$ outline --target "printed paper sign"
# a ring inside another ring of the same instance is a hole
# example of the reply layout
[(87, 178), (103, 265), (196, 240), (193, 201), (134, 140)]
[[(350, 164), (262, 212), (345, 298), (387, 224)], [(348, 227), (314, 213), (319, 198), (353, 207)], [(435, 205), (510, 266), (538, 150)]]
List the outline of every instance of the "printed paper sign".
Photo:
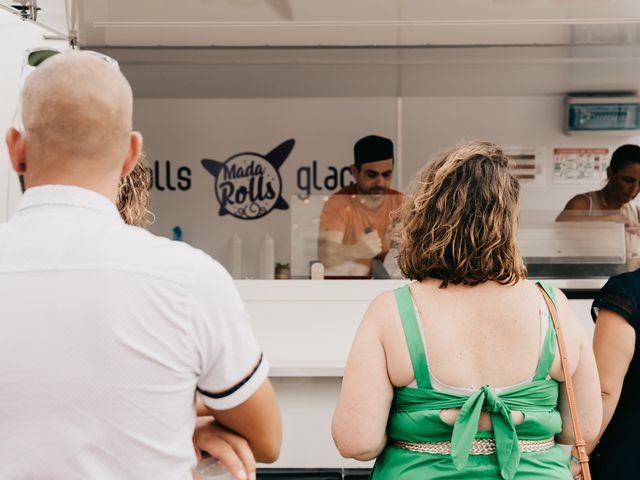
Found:
[(599, 183), (606, 178), (606, 171), (609, 161), (609, 148), (554, 148), (553, 173), (553, 183), (558, 184), (588, 184)]
[(544, 164), (544, 149), (531, 147), (509, 146), (503, 149), (506, 155), (510, 157), (512, 161), (511, 166), (511, 172), (523, 185), (538, 186), (544, 186), (545, 180), (543, 168)]

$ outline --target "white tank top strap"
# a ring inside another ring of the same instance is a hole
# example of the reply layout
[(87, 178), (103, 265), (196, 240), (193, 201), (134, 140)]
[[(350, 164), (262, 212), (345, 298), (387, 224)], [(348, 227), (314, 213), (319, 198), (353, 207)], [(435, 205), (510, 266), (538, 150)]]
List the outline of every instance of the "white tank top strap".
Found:
[(592, 194), (596, 193), (594, 192), (587, 192), (589, 193), (585, 193), (579, 194), (579, 196), (583, 196), (587, 198), (589, 202), (589, 208), (588, 212), (589, 216), (591, 216), (593, 209), (593, 199)]

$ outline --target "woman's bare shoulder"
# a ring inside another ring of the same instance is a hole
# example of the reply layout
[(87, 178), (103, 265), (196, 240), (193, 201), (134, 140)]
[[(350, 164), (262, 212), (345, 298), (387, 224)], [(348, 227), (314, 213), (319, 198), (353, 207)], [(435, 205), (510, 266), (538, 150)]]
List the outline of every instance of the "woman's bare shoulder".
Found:
[[(573, 315), (569, 302), (566, 296), (562, 290), (547, 283), (546, 285), (553, 291), (554, 301), (555, 306), (561, 316), (563, 311), (569, 309)], [(532, 288), (539, 289), (538, 284), (540, 282), (529, 280), (523, 280)], [(540, 290), (540, 296), (542, 293)]]
[(591, 202), (589, 196), (585, 193), (584, 193), (573, 196), (567, 203), (564, 208), (564, 210), (588, 210), (591, 206)]
[(376, 318), (384, 318), (389, 312), (397, 309), (396, 302), (395, 290), (387, 290), (380, 293), (373, 298), (369, 304), (367, 311), (367, 315)]
[(400, 318), (396, 301), (395, 290), (386, 290), (379, 294), (370, 302), (362, 322), (376, 329), (382, 338), (391, 331), (395, 330), (400, 323)]
[(392, 308), (396, 304), (395, 295), (395, 290), (385, 290), (374, 297), (369, 304), (369, 310), (373, 310), (386, 309)]

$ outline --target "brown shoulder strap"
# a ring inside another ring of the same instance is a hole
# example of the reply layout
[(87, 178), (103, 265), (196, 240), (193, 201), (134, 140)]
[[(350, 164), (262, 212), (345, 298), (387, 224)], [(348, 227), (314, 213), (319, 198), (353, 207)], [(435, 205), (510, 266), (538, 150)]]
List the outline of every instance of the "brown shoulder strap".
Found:
[(591, 480), (585, 443), (580, 427), (577, 415), (575, 399), (571, 376), (568, 370), (568, 361), (562, 329), (559, 322), (556, 307), (546, 291), (540, 284), (535, 284), (541, 292), (546, 303), (553, 322), (557, 338), (558, 350), (560, 354), (563, 375), (574, 433), (574, 442), (581, 467), (584, 480)]

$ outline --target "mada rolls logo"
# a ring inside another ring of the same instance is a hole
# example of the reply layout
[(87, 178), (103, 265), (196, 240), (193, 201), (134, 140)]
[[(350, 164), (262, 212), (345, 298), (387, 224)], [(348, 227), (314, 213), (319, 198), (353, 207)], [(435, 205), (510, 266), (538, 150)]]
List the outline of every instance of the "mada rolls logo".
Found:
[(294, 146), (295, 140), (289, 139), (278, 146), (264, 156), (254, 152), (245, 152), (234, 155), (223, 162), (204, 158), (201, 162), (206, 170), (214, 176), (215, 180), (214, 188), (220, 206), (219, 215), (223, 216), (228, 214), (243, 220), (254, 220), (264, 216), (274, 209), (280, 209), (285, 210), (289, 208), (288, 203), (282, 197), (282, 181), (279, 171), (280, 167), (288, 157)]

